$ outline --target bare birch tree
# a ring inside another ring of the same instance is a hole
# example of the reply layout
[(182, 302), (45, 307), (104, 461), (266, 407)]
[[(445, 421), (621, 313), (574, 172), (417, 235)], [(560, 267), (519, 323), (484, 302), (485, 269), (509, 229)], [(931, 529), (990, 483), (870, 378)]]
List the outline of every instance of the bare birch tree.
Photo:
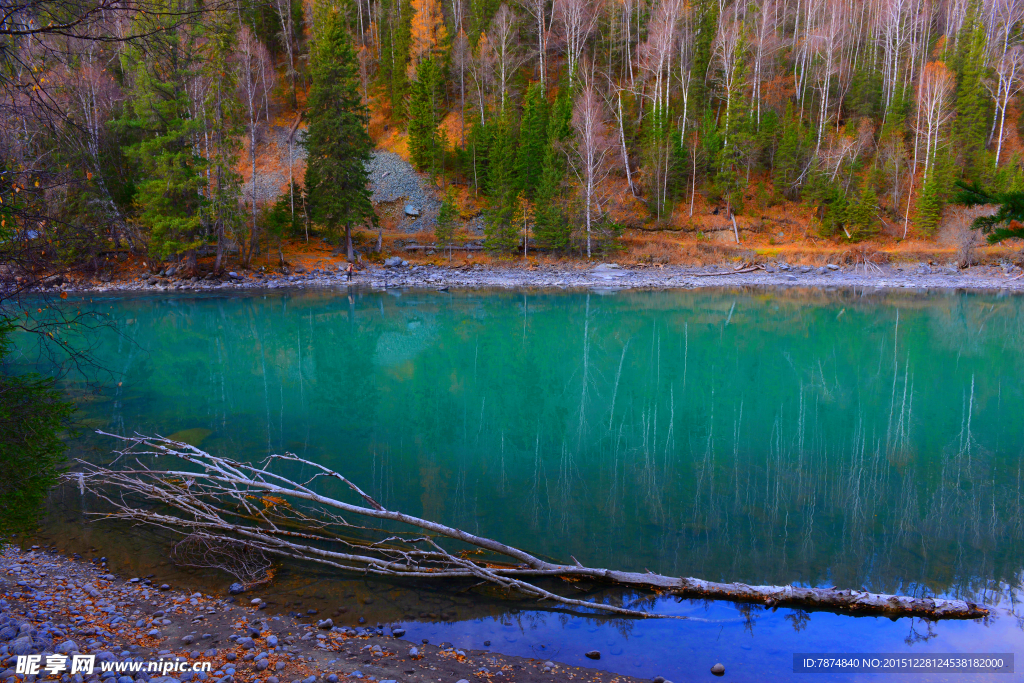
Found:
[(586, 233), (587, 259), (592, 258), (592, 239), (593, 227), (602, 214), (603, 183), (609, 173), (608, 155), (615, 145), (609, 131), (608, 116), (604, 101), (596, 86), (596, 79), (591, 69), (585, 67), (581, 73), (581, 88), (573, 109), (572, 122), (574, 133), (574, 143), (570, 148), (568, 156), (570, 164), (579, 182), (583, 202)]
[(1007, 50), (1005, 54), (995, 62), (994, 69), (995, 78), (990, 80), (986, 83), (995, 101), (996, 114), (994, 124), (998, 129), (994, 164), (997, 169), (1005, 137), (1005, 123), (1007, 110), (1011, 101), (1020, 91), (1024, 83), (1024, 49), (1019, 45), (1014, 45)]
[(724, 17), (719, 26), (719, 30), (714, 45), (714, 58), (717, 74), (717, 79), (724, 91), (725, 105), (723, 133), (724, 146), (728, 148), (733, 99), (738, 89), (740, 73), (739, 67), (743, 58), (742, 51), (742, 28), (738, 22), (731, 22)]
[[(771, 77), (773, 57), (779, 48), (778, 32), (779, 12), (779, 3), (775, 0), (766, 0), (755, 7), (756, 15), (754, 20), (752, 42), (753, 52), (752, 56), (751, 95), (751, 113), (756, 115), (757, 128), (760, 129), (762, 111), (762, 83)], [(684, 38), (681, 42), (681, 53), (692, 51), (692, 47), (686, 44), (690, 42)], [(685, 91), (688, 85), (688, 77), (684, 87), (684, 104), (686, 99)]]
[[(942, 141), (942, 127), (952, 118), (953, 110), (948, 106), (953, 93), (955, 82), (954, 75), (943, 62), (936, 61), (926, 64), (919, 79), (917, 95), (918, 123), (919, 132), (925, 136), (923, 159), (924, 168), (921, 186), (926, 185), (931, 178), (937, 153)], [(908, 232), (910, 208), (912, 193), (908, 193), (906, 211), (904, 221), (904, 238)]]
[(553, 8), (554, 20), (558, 27), (564, 44), (570, 88), (574, 82), (587, 40), (595, 28), (599, 15), (599, 0), (554, 0)]
[(470, 62), (470, 72), (476, 92), (476, 98), (479, 106), (480, 120), (481, 126), (486, 123), (485, 111), (488, 93), (493, 89), (495, 68), (495, 53), (486, 34), (481, 34), (477, 44), (476, 52)]
[(239, 32), (236, 54), (238, 77), (239, 95), (245, 109), (251, 173), (250, 191), (252, 224), (248, 249), (244, 250), (247, 265), (256, 251), (258, 236), (258, 206), (260, 191), (260, 186), (256, 163), (259, 126), (262, 118), (270, 119), (266, 96), (273, 86), (274, 74), (270, 57), (266, 48), (246, 26), (242, 26)]
[(919, 80), (917, 103), (920, 113), (925, 138), (923, 184), (929, 180), (942, 139), (942, 127), (951, 119), (953, 112), (949, 105), (955, 83), (954, 76), (944, 63), (938, 61), (927, 64)]
[(492, 20), (488, 34), (489, 42), (494, 52), (495, 64), (495, 72), (500, 100), (500, 112), (504, 115), (510, 82), (516, 71), (525, 62), (525, 56), (519, 48), (518, 29), (518, 23), (517, 18), (508, 5), (503, 3), (499, 8)]
[[(287, 61), (286, 68), (286, 75), (290, 83), (291, 102), (292, 106), (296, 106), (297, 102), (295, 51), (295, 31), (291, 0), (273, 0), (273, 6), (280, 24), (280, 35), (284, 44)], [(360, 8), (360, 22), (362, 19), (362, 13)]]

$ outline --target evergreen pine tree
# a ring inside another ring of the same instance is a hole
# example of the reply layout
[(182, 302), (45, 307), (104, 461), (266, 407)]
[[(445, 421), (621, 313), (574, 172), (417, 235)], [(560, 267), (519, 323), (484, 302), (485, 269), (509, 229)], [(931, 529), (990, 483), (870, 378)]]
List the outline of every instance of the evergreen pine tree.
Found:
[(418, 170), (423, 171), (434, 168), (438, 147), (436, 103), (438, 87), (441, 75), (433, 57), (427, 57), (420, 62), (416, 71), (416, 77), (411, 86), (411, 94), (409, 108), (409, 150), (412, 163)]
[(869, 174), (865, 176), (859, 197), (855, 200), (849, 208), (846, 215), (847, 227), (852, 239), (865, 239), (877, 233), (878, 229), (877, 215), (878, 211), (878, 200), (875, 188)]
[(991, 107), (991, 100), (987, 93), (984, 80), (987, 60), (987, 42), (985, 29), (976, 4), (972, 4), (961, 30), (954, 67), (957, 76), (956, 115), (953, 126), (953, 138), (962, 163), (962, 167), (969, 175), (978, 169), (985, 146)]
[(915, 223), (920, 230), (927, 235), (932, 234), (937, 226), (941, 210), (941, 204), (939, 188), (934, 176), (924, 183), (917, 201), (917, 215)]
[[(126, 108), (122, 126), (137, 133), (138, 141), (127, 149), (127, 155), (137, 166), (141, 177), (136, 184), (134, 202), (138, 224), (149, 233), (151, 249), (160, 259), (191, 252), (203, 242), (203, 212), (209, 202), (205, 172), (210, 161), (201, 155), (195, 142), (203, 133), (202, 110), (207, 103), (190, 101), (187, 83), (201, 75), (210, 50), (217, 54), (218, 41), (202, 41), (199, 26), (175, 31), (169, 27), (170, 20), (147, 13), (139, 17), (136, 32), (153, 32), (145, 55), (136, 46), (127, 51), (124, 62), (134, 75), (130, 106)], [(177, 8), (173, 0), (165, 6), (169, 12)]]
[(520, 145), (517, 153), (515, 170), (517, 183), (517, 187), (532, 198), (541, 180), (546, 142), (546, 134), (548, 114), (547, 102), (540, 84), (535, 82), (526, 93), (520, 130)]
[(516, 185), (514, 172), (515, 152), (515, 138), (511, 124), (505, 117), (496, 122), (489, 150), (487, 193), (489, 197), (489, 204), (485, 216), (485, 247), (491, 252), (510, 252), (516, 249), (518, 230), (518, 226), (514, 224), (513, 217), (515, 207)]
[(353, 222), (376, 219), (367, 186), (368, 176), (366, 165), (370, 159), (373, 145), (367, 131), (367, 114), (360, 95), (360, 83), (357, 58), (341, 16), (333, 11), (320, 18), (310, 60), (311, 85), (307, 107), (308, 129), (305, 138), (307, 157), (306, 185), (313, 219), (321, 224), (333, 236), (341, 225), (345, 226), (347, 258), (351, 261), (353, 257), (351, 230)]
[(409, 0), (389, 0), (382, 8), (379, 34), (381, 43), (377, 77), (383, 89), (384, 101), (388, 107), (392, 121), (401, 121), (407, 113), (404, 103), (409, 90), (408, 61), (411, 38), (411, 20), (413, 9)]
[(541, 176), (536, 193), (534, 228), (535, 241), (542, 248), (559, 251), (567, 248), (570, 242), (571, 228), (563, 210), (561, 201), (562, 187), (566, 172), (565, 157), (560, 145), (571, 135), (571, 126), (572, 104), (567, 93), (561, 92), (552, 107), (549, 117)]
[(714, 45), (718, 30), (719, 12), (719, 4), (713, 0), (698, 0), (694, 5), (694, 10), (697, 16), (692, 72), (696, 76), (690, 80), (691, 93), (693, 104), (693, 111), (699, 113), (711, 106), (710, 93), (705, 75), (708, 73), (714, 49)]
[(448, 247), (452, 244), (458, 212), (456, 197), (453, 188), (450, 187), (445, 194), (444, 198), (440, 207), (438, 216), (435, 225), (435, 238), (437, 247), (443, 249)]
[(775, 154), (773, 168), (775, 189), (777, 194), (792, 198), (798, 194), (799, 190), (794, 186), (800, 171), (800, 134), (799, 125), (794, 116), (793, 108), (791, 101), (787, 105), (782, 124), (782, 131), (778, 147)]

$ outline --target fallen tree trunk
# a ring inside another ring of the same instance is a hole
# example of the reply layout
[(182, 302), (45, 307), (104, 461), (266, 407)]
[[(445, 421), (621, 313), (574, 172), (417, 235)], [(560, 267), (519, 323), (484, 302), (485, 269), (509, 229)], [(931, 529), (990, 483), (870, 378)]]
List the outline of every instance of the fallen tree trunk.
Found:
[[(211, 455), (191, 445), (159, 437), (125, 437), (98, 432), (125, 442), (118, 461), (134, 458), (137, 467), (113, 469), (80, 461), (83, 472), (69, 475), (111, 504), (115, 510), (102, 516), (153, 525), (216, 543), (247, 543), (256, 551), (374, 575), (423, 579), (472, 579), (537, 599), (624, 616), (661, 618), (665, 615), (605, 603), (580, 600), (559, 595), (527, 580), (542, 577), (555, 577), (571, 581), (583, 579), (661, 594), (858, 613), (931, 618), (978, 618), (988, 615), (988, 609), (966, 601), (880, 594), (863, 591), (787, 586), (756, 586), (587, 567), (574, 560), (572, 565), (549, 562), (517, 548), (448, 526), (387, 509), (339, 473), (291, 454), (269, 456), (263, 463), (251, 464)], [(352, 491), (364, 504), (349, 503), (324, 492), (332, 483)], [(163, 455), (192, 464), (192, 470), (160, 469), (153, 466)], [(381, 526), (352, 523), (343, 515), (353, 515), (380, 522)], [(313, 474), (301, 482), (280, 472), (289, 469)], [(452, 551), (439, 545), (446, 538), (467, 547)], [(143, 498), (138, 504), (130, 502), (133, 493)]]
[(760, 270), (764, 270), (764, 266), (758, 265), (754, 265), (741, 268), (731, 271), (727, 271), (711, 273), (698, 273), (693, 276), (700, 277), (724, 276), (726, 275), (741, 274), (753, 272)]

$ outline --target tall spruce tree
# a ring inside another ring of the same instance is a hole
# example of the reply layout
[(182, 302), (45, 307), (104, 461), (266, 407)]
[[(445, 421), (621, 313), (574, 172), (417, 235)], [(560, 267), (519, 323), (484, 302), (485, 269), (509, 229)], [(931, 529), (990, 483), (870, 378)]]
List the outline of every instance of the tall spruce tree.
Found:
[(572, 103), (567, 89), (562, 89), (552, 107), (549, 115), (541, 176), (536, 194), (536, 204), (534, 224), (535, 241), (542, 248), (558, 251), (566, 249), (570, 243), (571, 229), (560, 200), (562, 188), (566, 173), (566, 161), (562, 146), (572, 133), (571, 123)]
[(198, 98), (188, 86), (202, 77), (204, 64), (219, 41), (204, 41), (200, 27), (187, 20), (177, 24), (165, 16), (181, 9), (177, 0), (170, 0), (161, 7), (167, 14), (140, 14), (133, 31), (153, 33), (144, 53), (140, 46), (133, 46), (123, 54), (122, 62), (132, 77), (130, 100), (121, 123), (124, 129), (133, 132), (138, 141), (127, 148), (127, 155), (137, 166), (140, 176), (135, 185), (134, 205), (137, 224), (150, 236), (150, 248), (159, 259), (191, 253), (203, 242), (203, 211), (210, 202), (204, 177), (209, 160), (201, 154), (205, 98)]
[(494, 123), (494, 130), (489, 149), (487, 191), (489, 198), (489, 207), (485, 214), (485, 246), (490, 251), (507, 253), (515, 250), (517, 243), (518, 228), (513, 219), (515, 209), (516, 187), (514, 167), (516, 143), (515, 132), (511, 123), (507, 117), (503, 117)]
[(310, 63), (312, 84), (309, 92), (306, 117), (309, 123), (304, 142), (307, 152), (306, 186), (313, 220), (320, 223), (330, 235), (336, 235), (339, 227), (344, 226), (347, 260), (354, 260), (351, 232), (353, 223), (367, 220), (377, 221), (370, 197), (367, 166), (374, 146), (367, 131), (368, 114), (361, 100), (358, 61), (341, 16), (337, 11), (323, 12), (314, 40)]
[(992, 100), (987, 95), (985, 83), (987, 56), (987, 40), (985, 27), (976, 4), (972, 4), (960, 33), (954, 67), (957, 76), (956, 113), (953, 126), (953, 136), (962, 162), (961, 166), (969, 175), (978, 170), (985, 147)]
[(443, 82), (443, 76), (434, 59), (428, 56), (419, 63), (416, 70), (416, 79), (412, 82), (408, 116), (409, 146), (410, 157), (414, 166), (421, 171), (434, 170), (439, 149), (437, 128), (438, 122), (437, 112), (438, 108), (439, 87)]
[(541, 181), (547, 135), (548, 106), (540, 83), (534, 83), (528, 90), (525, 97), (520, 132), (520, 145), (517, 153), (515, 170), (518, 189), (522, 190), (529, 197), (533, 197)]

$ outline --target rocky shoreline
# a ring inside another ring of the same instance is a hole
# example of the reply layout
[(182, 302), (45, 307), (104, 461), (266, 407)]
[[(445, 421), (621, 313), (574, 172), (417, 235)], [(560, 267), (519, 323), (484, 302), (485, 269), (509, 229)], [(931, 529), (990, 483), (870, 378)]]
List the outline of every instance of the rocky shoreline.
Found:
[(126, 280), (103, 282), (77, 281), (50, 281), (41, 291), (86, 292), (203, 292), (225, 290), (297, 288), (336, 288), (340, 286), (361, 286), (376, 289), (415, 287), (441, 289), (460, 288), (599, 290), (637, 290), (692, 289), (720, 287), (807, 288), (873, 288), (885, 290), (964, 290), (1007, 293), (1024, 291), (1024, 278), (1017, 267), (978, 266), (962, 271), (952, 266), (938, 267), (923, 263), (867, 266), (797, 266), (774, 261), (754, 268), (731, 269), (723, 266), (692, 267), (678, 266), (622, 266), (611, 262), (595, 265), (518, 267), (475, 264), (460, 266), (412, 265), (395, 257), (389, 266), (369, 266), (357, 271), (350, 280), (343, 270), (318, 269), (286, 275), (268, 272), (226, 273), (218, 278), (208, 274), (205, 278), (146, 274)]
[[(102, 559), (66, 558), (53, 550), (33, 546), (28, 552), (9, 544), (0, 555), (0, 682), (13, 683), (45, 679), (73, 683), (191, 683), (201, 681), (213, 683), (336, 683), (346, 681), (467, 683), (481, 681), (583, 681), (597, 683), (631, 683), (639, 679), (545, 661), (501, 655), (489, 651), (485, 641), (480, 650), (463, 651), (446, 644), (402, 641), (405, 630), (398, 624), (341, 625), (310, 610), (305, 614), (283, 612), (285, 607), (251, 597), (216, 596), (153, 583), (150, 578), (116, 576), (108, 572)], [(47, 673), (42, 667), (38, 675), (17, 672), (17, 655), (41, 655), (41, 668), (53, 654), (67, 656), (68, 670)], [(94, 673), (70, 673), (72, 656), (80, 654), (95, 656)], [(142, 662), (143, 671), (101, 671), (101, 663)], [(209, 672), (190, 670), (196, 662), (210, 662)], [(147, 671), (150, 662), (161, 662), (161, 671)], [(346, 613), (343, 605), (333, 617)]]

